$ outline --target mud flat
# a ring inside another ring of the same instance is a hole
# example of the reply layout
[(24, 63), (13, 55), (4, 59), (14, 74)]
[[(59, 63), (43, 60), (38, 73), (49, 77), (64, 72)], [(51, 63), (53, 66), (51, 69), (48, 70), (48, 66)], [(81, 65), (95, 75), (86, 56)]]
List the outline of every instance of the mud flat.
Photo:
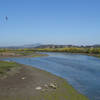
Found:
[(14, 62), (0, 61), (0, 100), (88, 100), (87, 97), (86, 97), (79, 93), (63, 79), (54, 75), (53, 75), (50, 73), (33, 67), (20, 64)]

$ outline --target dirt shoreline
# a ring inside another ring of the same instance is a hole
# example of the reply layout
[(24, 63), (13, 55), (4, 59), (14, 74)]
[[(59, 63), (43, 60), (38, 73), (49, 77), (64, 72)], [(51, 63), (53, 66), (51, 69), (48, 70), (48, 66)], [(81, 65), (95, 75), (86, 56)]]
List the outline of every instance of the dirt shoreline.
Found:
[[(88, 100), (87, 98), (79, 93), (63, 79), (61, 78), (44, 71), (30, 66), (22, 65), (21, 64), (19, 65), (22, 66), (17, 69), (13, 70), (8, 73), (6, 77), (2, 78), (0, 78), (0, 100), (73, 100), (73, 98), (77, 98), (74, 100)], [(46, 87), (48, 83), (49, 84), (54, 83), (54, 81), (57, 85), (57, 87), (55, 88), (50, 87)], [(42, 89), (40, 90), (36, 90), (36, 87), (42, 87)]]
[(11, 58), (9, 57), (14, 58), (14, 57), (18, 58), (21, 57), (19, 58), (24, 57), (37, 57), (47, 56), (49, 55), (45, 54), (35, 53), (37, 52), (33, 53), (35, 52), (28, 54), (29, 53), (24, 53), (24, 54), (21, 52), (16, 52), (18, 53), (12, 52), (3, 52), (1, 53), (0, 54), (0, 58)]

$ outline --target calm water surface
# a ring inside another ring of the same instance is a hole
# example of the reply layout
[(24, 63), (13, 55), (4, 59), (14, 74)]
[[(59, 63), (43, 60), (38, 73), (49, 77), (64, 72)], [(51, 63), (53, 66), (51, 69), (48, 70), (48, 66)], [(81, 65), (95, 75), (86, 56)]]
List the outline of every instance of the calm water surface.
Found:
[(100, 100), (100, 58), (97, 58), (89, 56), (83, 55), (79, 55), (63, 53), (47, 53), (51, 56), (45, 57), (29, 58), (8, 58), (4, 60), (9, 60), (14, 61), (19, 63), (24, 64), (30, 65), (35, 67), (38, 68), (45, 70), (61, 77), (65, 79), (76, 89), (83, 94), (89, 97), (90, 99), (91, 100)]

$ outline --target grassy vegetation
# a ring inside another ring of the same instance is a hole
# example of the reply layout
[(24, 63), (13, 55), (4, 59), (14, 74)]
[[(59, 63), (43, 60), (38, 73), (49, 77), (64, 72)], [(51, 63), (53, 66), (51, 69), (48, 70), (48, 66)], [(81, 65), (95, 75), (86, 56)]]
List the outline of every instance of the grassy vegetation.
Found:
[(66, 48), (46, 48), (40, 49), (42, 48), (35, 49), (36, 51), (45, 52), (60, 52), (73, 53), (77, 53), (86, 54), (92, 56), (100, 57), (100, 48), (82, 48), (78, 47), (80, 48), (76, 47), (70, 47)]
[(43, 51), (54, 52), (63, 52), (76, 53), (83, 53), (96, 54), (100, 54), (100, 48), (83, 48), (73, 47), (70, 47), (66, 48), (47, 48), (42, 49), (40, 48), (35, 50), (39, 51)]
[(47, 56), (47, 54), (43, 54), (37, 53), (32, 49), (0, 49), (0, 57), (34, 57)]
[(0, 75), (1, 75), (5, 74), (13, 68), (18, 68), (19, 66), (20, 65), (14, 62), (1, 61), (0, 62)]

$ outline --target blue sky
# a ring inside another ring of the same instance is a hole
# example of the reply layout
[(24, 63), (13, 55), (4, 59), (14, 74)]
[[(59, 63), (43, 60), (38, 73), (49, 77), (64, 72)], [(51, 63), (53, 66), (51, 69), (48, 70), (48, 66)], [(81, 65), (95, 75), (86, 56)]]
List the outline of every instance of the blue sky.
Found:
[[(100, 0), (0, 0), (0, 46), (20, 45), (27, 44), (37, 43), (58, 44), (70, 44), (79, 45), (100, 44)], [(8, 16), (8, 21), (5, 20), (5, 16)]]

